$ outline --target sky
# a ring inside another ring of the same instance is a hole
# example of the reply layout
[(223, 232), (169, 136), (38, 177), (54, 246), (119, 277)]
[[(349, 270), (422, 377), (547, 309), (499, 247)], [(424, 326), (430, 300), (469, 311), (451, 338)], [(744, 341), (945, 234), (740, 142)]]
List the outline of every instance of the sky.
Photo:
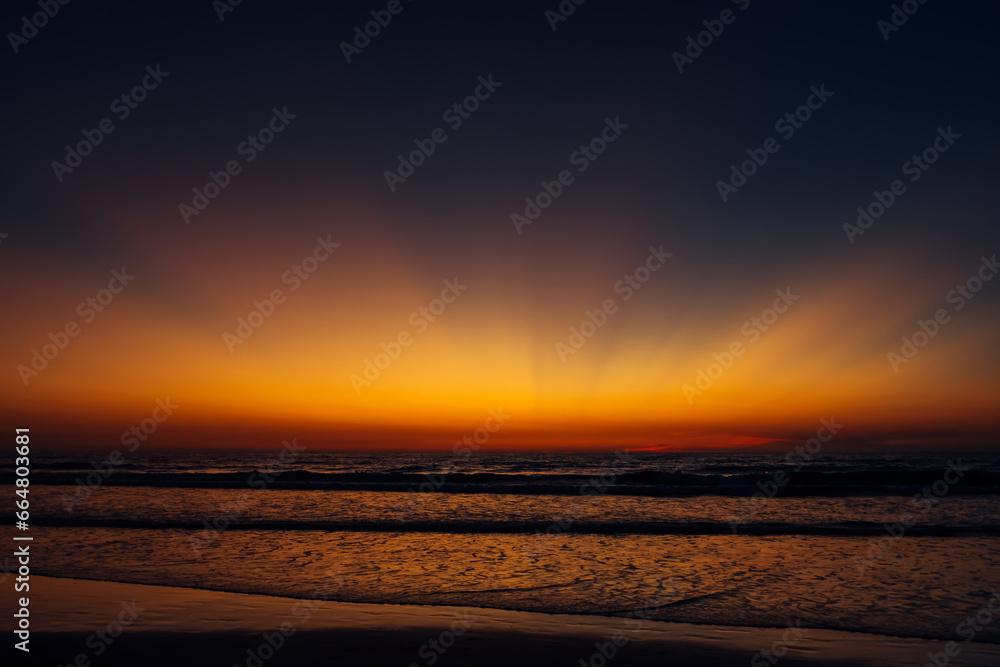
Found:
[(271, 448), (294, 436), (319, 449), (448, 449), (459, 439), (490, 423), (489, 448), (568, 451), (625, 447), (661, 451), (782, 449), (814, 435), (824, 418), (844, 425), (831, 449), (993, 449), (1000, 420), (998, 235), (995, 197), (998, 63), (992, 48), (998, 9), (968, 2), (912, 4), (912, 15), (883, 2), (806, 3), (715, 0), (674, 7), (648, 3), (289, 2), (71, 3), (40, 19), (39, 4), (19, 1), (4, 6), (5, 139), (0, 196), (0, 274), (5, 298), (0, 415), (52, 448), (110, 448), (145, 419), (149, 448)]

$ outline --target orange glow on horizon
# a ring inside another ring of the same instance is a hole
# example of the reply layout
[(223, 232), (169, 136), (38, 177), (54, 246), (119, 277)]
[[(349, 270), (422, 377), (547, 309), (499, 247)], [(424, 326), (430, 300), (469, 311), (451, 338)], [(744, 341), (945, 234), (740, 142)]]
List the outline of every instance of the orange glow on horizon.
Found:
[[(295, 292), (281, 277), (330, 231), (283, 240), (277, 250), (248, 232), (245, 252), (219, 253), (224, 227), (199, 229), (204, 246), (166, 239), (159, 251), (130, 256), (126, 265), (139, 276), (26, 387), (15, 370), (70, 320), (80, 321), (75, 305), (106, 284), (107, 274), (77, 275), (69, 265), (56, 274), (24, 257), (12, 262), (33, 291), (18, 298), (31, 321), (22, 321), (3, 352), (9, 372), (1, 390), (6, 411), (18, 419), (51, 418), (50, 406), (58, 405), (66, 433), (91, 425), (115, 434), (147, 415), (157, 398), (169, 397), (182, 406), (159, 435), (162, 446), (181, 446), (206, 433), (231, 433), (216, 443), (238, 447), (256, 432), (304, 432), (333, 447), (448, 447), (454, 439), (481, 425), (491, 407), (513, 416), (489, 441), (497, 448), (628, 445), (655, 449), (760, 447), (807, 435), (820, 418), (835, 416), (853, 437), (876, 436), (914, 444), (918, 433), (952, 433), (979, 442), (995, 431), (996, 357), (986, 311), (969, 307), (911, 362), (895, 374), (886, 357), (915, 326), (913, 313), (929, 314), (942, 303), (952, 272), (927, 276), (919, 286), (895, 278), (893, 253), (877, 251), (841, 268), (822, 263), (768, 268), (739, 285), (711, 286), (685, 262), (683, 248), (666, 248), (676, 255), (627, 303), (614, 289), (617, 280), (644, 260), (648, 246), (624, 247), (619, 243), (561, 259), (557, 274), (501, 280), (504, 254), (514, 259), (522, 249), (500, 246), (491, 259), (471, 258), (461, 265), (430, 271), (371, 225), (376, 240), (330, 236), (343, 245)], [(279, 287), (287, 299), (231, 354), (222, 335)], [(609, 297), (619, 307), (585, 344), (562, 362), (555, 346)], [(776, 288), (801, 296), (753, 343), (741, 325), (773, 304)], [(469, 287), (422, 330), (415, 315), (455, 279)], [(698, 396), (686, 391), (737, 340), (746, 350)], [(403, 334), (413, 342), (364, 382), (366, 366)]]

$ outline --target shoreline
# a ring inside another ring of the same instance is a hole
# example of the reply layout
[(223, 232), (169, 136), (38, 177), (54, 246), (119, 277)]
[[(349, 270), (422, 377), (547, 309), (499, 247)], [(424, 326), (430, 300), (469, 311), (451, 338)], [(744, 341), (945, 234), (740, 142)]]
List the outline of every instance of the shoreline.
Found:
[[(399, 603), (356, 602), (343, 600), (324, 600), (326, 604), (331, 605), (367, 607), (392, 611), (398, 610), (405, 615), (408, 611), (419, 617), (421, 610), (455, 610), (466, 609), (478, 612), (495, 612), (499, 614), (525, 614), (556, 618), (591, 619), (601, 619), (614, 623), (624, 624), (628, 613), (575, 612), (571, 613), (540, 610), (523, 610), (489, 606), (419, 603)], [(314, 598), (256, 592), (235, 591), (215, 588), (193, 587), (174, 584), (153, 584), (137, 582), (128, 582), (106, 579), (53, 575), (33, 575), (32, 579), (45, 579), (94, 584), (114, 584), (126, 586), (147, 587), (154, 589), (169, 589), (285, 601), (291, 604), (310, 601)], [(804, 630), (810, 634), (817, 633), (842, 634), (848, 638), (859, 637), (881, 638), (885, 640), (902, 640), (944, 644), (953, 639), (939, 637), (912, 635), (896, 635), (874, 631), (836, 629), (805, 626)], [(708, 623), (689, 621), (666, 621), (646, 620), (644, 624), (660, 624), (668, 626), (689, 626), (695, 628), (712, 628), (721, 630), (772, 631), (785, 629), (771, 625)], [(976, 645), (1000, 647), (1000, 642), (980, 642)]]
[[(78, 654), (92, 658), (103, 642), (93, 634), (100, 628), (112, 627), (121, 618), (120, 636), (104, 647), (102, 665), (133, 664), (140, 659), (148, 665), (173, 663), (181, 659), (198, 664), (257, 666), (253, 656), (267, 665), (296, 664), (325, 657), (360, 660), (368, 664), (428, 665), (440, 659), (442, 664), (553, 664), (599, 664), (610, 652), (614, 665), (663, 664), (664, 658), (701, 661), (702, 667), (756, 663), (769, 666), (780, 651), (784, 665), (925, 665), (929, 653), (943, 652), (945, 641), (807, 628), (762, 628), (689, 624), (595, 615), (550, 614), (469, 607), (350, 603), (72, 578), (33, 576), (31, 580), (32, 661), (43, 655), (46, 664), (70, 665)], [(960, 645), (960, 653), (947, 661), (950, 666), (1000, 665), (1000, 645), (974, 642)], [(774, 650), (767, 660), (760, 651)], [(262, 643), (267, 632), (271, 643)]]

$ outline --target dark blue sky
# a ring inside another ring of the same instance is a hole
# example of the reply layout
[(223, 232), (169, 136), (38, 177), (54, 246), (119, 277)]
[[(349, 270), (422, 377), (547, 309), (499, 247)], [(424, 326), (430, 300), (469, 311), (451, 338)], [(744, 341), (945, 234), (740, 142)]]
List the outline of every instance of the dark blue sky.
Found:
[[(491, 73), (503, 84), (427, 166), (386, 204), (443, 214), (442, 199), (495, 197), (516, 202), (542, 178), (551, 178), (574, 145), (590, 139), (606, 115), (620, 115), (630, 126), (630, 139), (608, 152), (599, 188), (615, 189), (647, 210), (672, 219), (679, 232), (722, 251), (809, 249), (841, 241), (837, 227), (874, 189), (890, 182), (903, 160), (932, 141), (936, 127), (953, 125), (964, 140), (898, 209), (913, 215), (896, 234), (948, 245), (981, 245), (993, 233), (990, 174), (998, 147), (995, 120), (998, 65), (995, 53), (996, 8), (982, 3), (927, 3), (885, 42), (876, 22), (891, 15), (891, 3), (752, 3), (704, 2), (671, 7), (659, 3), (585, 2), (553, 32), (543, 12), (559, 3), (402, 2), (403, 11), (347, 65), (340, 47), (381, 3), (268, 3), (246, 0), (220, 21), (212, 3), (69, 3), (18, 52), (6, 56), (8, 151), (4, 166), (4, 212), (15, 222), (74, 188), (100, 187), (76, 175), (55, 192), (50, 163), (79, 132), (107, 115), (108, 101), (137, 83), (145, 66), (158, 63), (171, 74), (85, 167), (90, 172), (137, 154), (180, 175), (219, 159), (242, 130), (259, 127), (275, 104), (299, 112), (298, 131), (283, 154), (304, 172), (345, 171), (350, 190), (385, 199), (383, 172), (400, 152), (441, 124), (441, 110), (472, 92), (477, 76)], [(822, 84), (836, 94), (727, 205), (720, 200), (715, 184), (744, 153), (774, 135), (773, 122), (805, 101), (810, 86)], [(736, 18), (681, 75), (670, 56), (728, 7)], [(21, 1), (5, 6), (3, 26), (12, 30), (36, 5)], [(33, 216), (27, 232), (61, 227), (57, 216)], [(453, 236), (447, 225), (437, 227), (441, 238)]]

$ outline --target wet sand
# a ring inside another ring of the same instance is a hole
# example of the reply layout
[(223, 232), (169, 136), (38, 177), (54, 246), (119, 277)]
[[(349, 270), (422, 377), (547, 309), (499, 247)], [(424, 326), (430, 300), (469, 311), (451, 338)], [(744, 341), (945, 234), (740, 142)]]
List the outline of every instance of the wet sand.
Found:
[[(703, 667), (719, 665), (869, 665), (922, 667), (931, 654), (944, 650), (944, 642), (815, 629), (725, 627), (579, 615), (559, 615), (472, 608), (341, 603), (155, 586), (33, 576), (31, 580), (31, 651), (20, 664), (117, 666), (202, 665), (254, 667), (319, 663), (326, 665), (565, 665), (569, 666), (696, 665)], [(960, 644), (960, 653), (947, 661), (949, 666), (1000, 665), (1000, 644)], [(13, 613), (13, 598), (4, 595), (4, 614)], [(783, 655), (768, 659), (759, 652), (772, 648)]]

